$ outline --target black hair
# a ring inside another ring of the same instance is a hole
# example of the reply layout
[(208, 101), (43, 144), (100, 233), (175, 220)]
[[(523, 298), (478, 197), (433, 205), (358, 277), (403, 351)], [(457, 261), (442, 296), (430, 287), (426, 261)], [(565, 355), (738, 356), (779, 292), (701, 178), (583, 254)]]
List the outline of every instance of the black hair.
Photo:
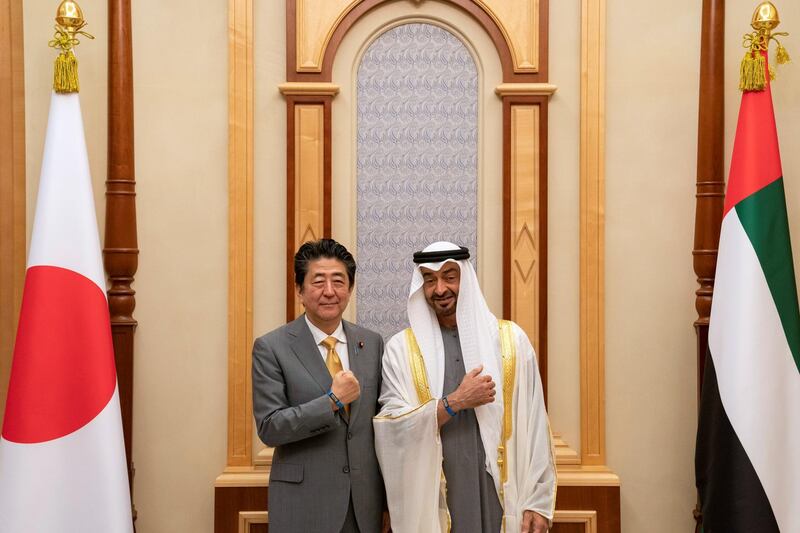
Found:
[(343, 245), (332, 239), (321, 239), (316, 241), (306, 242), (300, 246), (294, 257), (294, 267), (295, 283), (297, 287), (302, 287), (307, 273), (310, 262), (322, 258), (327, 258), (339, 260), (343, 263), (346, 269), (349, 280), (350, 288), (354, 285), (356, 269), (356, 263), (351, 253)]

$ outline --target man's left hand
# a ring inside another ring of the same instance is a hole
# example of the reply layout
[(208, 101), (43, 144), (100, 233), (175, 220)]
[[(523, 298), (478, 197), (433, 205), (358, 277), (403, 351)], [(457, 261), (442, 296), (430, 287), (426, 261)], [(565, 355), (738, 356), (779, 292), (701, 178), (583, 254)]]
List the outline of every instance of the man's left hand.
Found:
[(521, 533), (547, 533), (549, 530), (548, 520), (541, 515), (533, 511), (526, 510), (523, 514), (521, 528)]

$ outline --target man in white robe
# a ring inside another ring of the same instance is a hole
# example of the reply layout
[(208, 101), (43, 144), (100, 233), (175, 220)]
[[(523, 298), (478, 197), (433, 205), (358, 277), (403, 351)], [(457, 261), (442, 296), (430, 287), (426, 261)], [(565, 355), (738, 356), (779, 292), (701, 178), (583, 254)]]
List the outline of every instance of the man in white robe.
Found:
[(376, 450), (384, 478), (393, 531), (400, 533), (424, 533), (461, 531), (547, 532), (553, 517), (556, 487), (555, 466), (547, 416), (534, 351), (525, 333), (513, 322), (498, 320), (489, 310), (479, 286), (466, 248), (439, 241), (414, 254), (415, 267), (408, 302), (409, 328), (393, 336), (385, 346), (380, 412), (374, 420)]

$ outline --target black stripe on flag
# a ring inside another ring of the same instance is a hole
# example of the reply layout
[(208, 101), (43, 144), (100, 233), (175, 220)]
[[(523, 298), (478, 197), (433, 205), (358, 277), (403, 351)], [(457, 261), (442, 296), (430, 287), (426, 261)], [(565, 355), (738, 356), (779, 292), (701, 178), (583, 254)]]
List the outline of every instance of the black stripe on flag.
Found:
[(707, 351), (699, 415), (695, 462), (696, 485), (699, 491), (703, 518), (703, 533), (763, 533), (780, 532), (775, 517), (761, 483), (738, 437), (733, 428), (721, 402), (715, 369), (711, 354)]

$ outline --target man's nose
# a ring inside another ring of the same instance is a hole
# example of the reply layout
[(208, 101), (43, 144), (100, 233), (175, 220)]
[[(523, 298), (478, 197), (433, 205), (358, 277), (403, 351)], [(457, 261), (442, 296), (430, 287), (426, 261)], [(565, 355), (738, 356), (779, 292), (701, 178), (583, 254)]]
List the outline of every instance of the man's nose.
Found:
[(323, 288), (323, 294), (327, 295), (331, 295), (335, 294), (335, 292), (333, 286), (333, 282), (330, 280), (328, 280), (324, 283)]
[(447, 287), (443, 279), (437, 279), (434, 291), (436, 295), (441, 295), (447, 292)]

